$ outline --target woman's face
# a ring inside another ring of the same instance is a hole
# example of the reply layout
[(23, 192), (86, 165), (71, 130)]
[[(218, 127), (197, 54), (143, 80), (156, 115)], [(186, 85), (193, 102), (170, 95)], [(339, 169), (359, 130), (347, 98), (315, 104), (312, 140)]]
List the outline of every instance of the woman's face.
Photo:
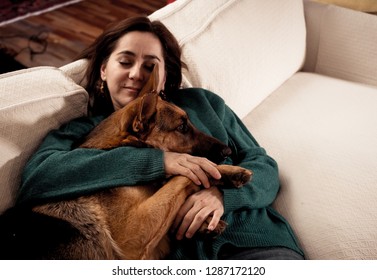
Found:
[(147, 32), (132, 31), (120, 38), (114, 50), (107, 61), (101, 67), (101, 76), (102, 80), (106, 81), (115, 111), (123, 107), (138, 96), (141, 90), (146, 83), (155, 65), (159, 68), (159, 81), (158, 92), (164, 89), (166, 77), (162, 46), (159, 40), (154, 34)]

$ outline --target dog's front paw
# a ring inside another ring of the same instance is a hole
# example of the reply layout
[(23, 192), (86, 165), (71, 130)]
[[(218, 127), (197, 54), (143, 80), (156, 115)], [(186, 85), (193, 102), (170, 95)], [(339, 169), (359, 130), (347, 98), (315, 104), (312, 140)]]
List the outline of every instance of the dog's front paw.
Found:
[(253, 173), (252, 171), (238, 166), (226, 165), (219, 165), (218, 168), (222, 176), (221, 180), (222, 180), (225, 186), (239, 188), (251, 180)]
[(205, 222), (204, 221), (198, 231), (198, 233), (206, 237), (212, 238), (216, 238), (218, 236), (226, 229), (227, 225), (227, 223), (221, 219), (214, 230), (209, 230), (208, 227), (209, 224), (212, 219), (212, 217), (208, 217)]
[(239, 188), (251, 180), (253, 173), (251, 170), (245, 169), (243, 167), (241, 171), (240, 169), (240, 172), (233, 174), (230, 179), (232, 182), (234, 187)]

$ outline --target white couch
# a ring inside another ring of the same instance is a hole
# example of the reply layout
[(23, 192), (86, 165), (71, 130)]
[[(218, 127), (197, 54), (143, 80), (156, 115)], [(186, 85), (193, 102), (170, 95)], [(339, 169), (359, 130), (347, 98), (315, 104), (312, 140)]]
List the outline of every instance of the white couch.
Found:
[[(193, 0), (180, 0), (154, 13), (149, 17), (163, 21), (177, 37), (183, 50), (183, 58), (190, 70), (184, 72), (184, 87), (195, 86), (203, 87), (218, 93), (243, 120), (257, 140), (280, 165), (281, 189), (274, 205), (290, 222), (308, 259), (377, 259), (377, 211), (374, 207), (377, 200), (377, 16), (303, 0), (215, 0), (211, 1)], [(0, 75), (0, 213), (13, 204), (22, 168), (47, 132), (72, 119), (85, 114), (87, 98), (83, 74), (87, 62), (80, 60), (59, 68), (39, 67)]]

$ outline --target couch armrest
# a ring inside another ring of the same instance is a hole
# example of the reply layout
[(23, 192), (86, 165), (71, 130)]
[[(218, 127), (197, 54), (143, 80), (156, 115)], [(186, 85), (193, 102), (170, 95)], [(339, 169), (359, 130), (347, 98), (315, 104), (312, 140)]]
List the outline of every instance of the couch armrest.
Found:
[(356, 82), (377, 86), (377, 16), (331, 5), (320, 4), (312, 1), (304, 1), (306, 25), (307, 25), (307, 55), (303, 70), (307, 72), (314, 72), (325, 75)]
[(85, 88), (87, 81), (85, 76), (87, 67), (89, 62), (85, 59), (81, 59), (72, 62), (61, 67), (60, 66), (60, 70), (61, 70), (77, 84)]

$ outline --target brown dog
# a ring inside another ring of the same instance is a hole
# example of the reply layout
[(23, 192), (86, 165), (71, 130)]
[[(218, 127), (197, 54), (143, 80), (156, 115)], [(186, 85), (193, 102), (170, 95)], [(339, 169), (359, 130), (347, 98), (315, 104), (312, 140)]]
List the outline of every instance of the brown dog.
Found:
[[(63, 220), (72, 225), (76, 233), (63, 244), (58, 245), (44, 257), (64, 259), (160, 259), (165, 257), (169, 252), (168, 232), (178, 211), (188, 196), (201, 189), (185, 176), (175, 176), (162, 185), (156, 185), (156, 182), (146, 186), (119, 187), (76, 199), (45, 204), (33, 208), (34, 212)], [(214, 161), (221, 161), (231, 154), (230, 149), (219, 141), (198, 131), (190, 122), (185, 112), (176, 106), (161, 99), (155, 91), (158, 82), (157, 71), (153, 71), (149, 81), (138, 98), (114, 113), (98, 125), (87, 137), (81, 147), (88, 148), (108, 149), (127, 145), (139, 147), (152, 147), (168, 151), (187, 153), (198, 156), (206, 157)], [(219, 180), (210, 179), (213, 186), (240, 187), (251, 179), (252, 172), (241, 167), (225, 165), (217, 165), (218, 169), (223, 177)], [(221, 221), (214, 231), (217, 235), (224, 230), (225, 223)], [(205, 232), (209, 221), (202, 226), (200, 231)]]

